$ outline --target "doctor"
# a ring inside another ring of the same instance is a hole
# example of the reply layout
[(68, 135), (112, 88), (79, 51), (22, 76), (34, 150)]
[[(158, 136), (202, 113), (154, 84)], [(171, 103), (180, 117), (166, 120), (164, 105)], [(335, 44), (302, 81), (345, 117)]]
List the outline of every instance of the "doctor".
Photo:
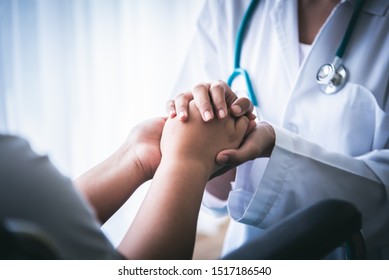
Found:
[[(257, 236), (264, 230), (289, 214), (301, 208), (328, 198), (344, 199), (355, 204), (363, 214), (363, 232), (366, 239), (369, 259), (389, 259), (389, 51), (389, 0), (365, 0), (341, 60), (348, 74), (344, 84), (332, 94), (323, 93), (323, 87), (317, 83), (318, 70), (324, 64), (333, 62), (359, 0), (332, 1), (288, 0), (262, 0), (255, 9), (245, 31), (240, 60), (240, 64), (250, 76), (256, 102), (255, 111), (259, 120), (256, 130), (246, 141), (238, 152), (226, 151), (219, 154), (218, 159), (237, 165), (246, 162), (220, 178), (209, 182), (203, 203), (218, 212), (227, 208), (233, 220), (230, 224), (222, 252), (228, 252)], [(234, 68), (235, 39), (240, 24), (251, 0), (206, 1), (198, 22), (198, 32), (190, 49), (175, 92), (183, 92), (197, 81), (227, 79)], [(194, 98), (205, 122), (214, 117), (224, 118), (226, 108), (237, 98), (224, 83), (219, 82), (212, 84), (200, 84), (189, 93), (178, 95), (173, 102), (168, 102), (168, 111), (177, 113), (185, 121), (187, 101)], [(247, 85), (241, 74), (230, 86), (237, 95), (247, 92)], [(236, 100), (231, 108), (242, 113), (251, 112), (243, 98)], [(264, 128), (267, 133), (261, 133)]]

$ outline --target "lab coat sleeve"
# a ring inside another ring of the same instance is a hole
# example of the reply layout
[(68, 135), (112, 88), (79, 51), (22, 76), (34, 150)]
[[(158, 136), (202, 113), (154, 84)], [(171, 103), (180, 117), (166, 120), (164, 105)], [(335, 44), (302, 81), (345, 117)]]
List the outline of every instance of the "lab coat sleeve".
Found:
[(228, 206), (231, 215), (235, 220), (262, 228), (266, 228), (291, 213), (321, 200), (330, 198), (341, 199), (354, 203), (362, 213), (364, 227), (368, 231), (364, 233), (367, 239), (374, 233), (387, 232), (389, 214), (387, 192), (389, 185), (389, 150), (374, 151), (358, 158), (327, 151), (326, 149), (308, 141), (293, 133), (277, 126), (273, 126), (276, 134), (276, 143), (262, 178), (254, 192), (245, 193), (243, 186), (236, 186), (235, 190), (230, 193)]
[(203, 196), (202, 205), (206, 211), (215, 217), (220, 217), (228, 215), (227, 202), (228, 201), (222, 200), (211, 194), (206, 190), (205, 191)]
[(177, 82), (172, 93), (172, 98), (179, 94), (192, 89), (196, 84), (204, 82), (209, 82), (217, 80), (226, 80), (230, 71), (232, 71), (233, 50), (234, 38), (231, 34), (235, 34), (234, 30), (236, 30), (238, 25), (237, 21), (225, 16), (226, 13), (231, 14), (233, 8), (239, 10), (232, 12), (238, 19), (243, 12), (247, 4), (245, 0), (234, 7), (233, 1), (228, 1), (213, 0), (206, 1), (197, 21), (194, 38), (188, 51), (183, 65), (178, 76)]
[(217, 70), (214, 66), (218, 65), (215, 42), (212, 35), (212, 21), (210, 20), (212, 17), (208, 1), (206, 2), (197, 21), (195, 35), (188, 51), (182, 68), (178, 77), (177, 83), (174, 89), (172, 99), (178, 94), (191, 90), (194, 85), (203, 82), (209, 81), (209, 80), (219, 76)]

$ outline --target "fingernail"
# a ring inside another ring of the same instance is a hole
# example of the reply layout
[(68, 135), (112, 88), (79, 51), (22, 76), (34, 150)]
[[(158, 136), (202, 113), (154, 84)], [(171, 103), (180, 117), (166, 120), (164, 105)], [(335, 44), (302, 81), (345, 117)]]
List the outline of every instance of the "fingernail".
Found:
[(204, 120), (207, 121), (211, 119), (212, 118), (212, 114), (208, 111), (205, 111), (204, 114)]
[(171, 118), (175, 117), (176, 113), (174, 110), (173, 110), (169, 112), (169, 117)]
[(220, 118), (224, 118), (226, 115), (224, 110), (222, 109), (221, 109), (218, 111), (219, 115)]
[(232, 110), (234, 114), (237, 114), (241, 113), (242, 110), (240, 106), (236, 105), (235, 105), (231, 107), (231, 111)]
[(185, 112), (182, 111), (178, 113), (180, 114), (178, 116), (180, 120), (181, 118), (181, 120), (185, 118), (186, 115)]

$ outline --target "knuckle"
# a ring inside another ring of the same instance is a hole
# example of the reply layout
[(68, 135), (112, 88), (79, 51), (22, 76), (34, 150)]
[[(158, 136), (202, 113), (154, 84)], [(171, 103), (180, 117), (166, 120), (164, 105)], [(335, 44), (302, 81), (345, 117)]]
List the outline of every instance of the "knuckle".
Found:
[(219, 81), (215, 82), (211, 85), (210, 91), (211, 89), (211, 91), (215, 91), (224, 92), (225, 90), (225, 88), (223, 84)]
[(240, 98), (234, 102), (240, 105), (239, 106), (243, 109), (243, 110), (247, 112), (247, 111), (251, 111), (251, 110), (253, 107), (251, 102), (248, 98), (244, 97), (242, 97)]
[(181, 103), (176, 105), (178, 111), (186, 111), (188, 107), (188, 103)]
[(227, 86), (227, 83), (225, 81), (218, 79), (220, 80), (215, 81), (217, 82), (224, 86)]
[(202, 83), (195, 85), (193, 89), (194, 92), (208, 92), (209, 88), (209, 85), (205, 83)]
[(203, 111), (206, 110), (210, 109), (211, 107), (211, 106), (210, 102), (204, 101), (200, 101), (198, 104), (199, 109)]
[(212, 101), (213, 99), (214, 104), (218, 104), (219, 105), (223, 104), (225, 100), (224, 97), (225, 96), (216, 95), (214, 96), (212, 96)]
[(237, 99), (237, 103), (238, 102), (242, 105), (247, 105), (251, 102), (250, 101), (247, 97), (241, 97)]
[(181, 93), (176, 96), (175, 101), (178, 102), (182, 103), (184, 102), (188, 103), (191, 98), (191, 93), (189, 92), (183, 92), (185, 93)]
[(181, 94), (177, 94), (174, 100), (174, 102), (176, 102), (183, 99), (184, 97), (184, 93), (179, 93)]
[(190, 92), (184, 92), (186, 93), (182, 93), (182, 98), (184, 98), (184, 99), (189, 101), (190, 100), (192, 99), (192, 93)]

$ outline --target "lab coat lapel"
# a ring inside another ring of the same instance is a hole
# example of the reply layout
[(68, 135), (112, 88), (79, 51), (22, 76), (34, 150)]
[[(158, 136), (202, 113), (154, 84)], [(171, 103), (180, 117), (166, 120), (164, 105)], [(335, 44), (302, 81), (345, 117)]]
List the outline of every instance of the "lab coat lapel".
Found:
[[(298, 76), (294, 82), (292, 92), (289, 97), (282, 119), (282, 125), (288, 129), (290, 123), (298, 123), (301, 125), (305, 122), (303, 121), (309, 113), (299, 110), (302, 103), (309, 102), (313, 105), (309, 109), (319, 112), (319, 106), (314, 106), (324, 95), (320, 90), (316, 80), (316, 75), (319, 68), (326, 63), (331, 63), (334, 58), (337, 49), (342, 39), (354, 6), (348, 2), (343, 2), (336, 7), (319, 32), (313, 43), (310, 51), (298, 71)], [(299, 127), (299, 133), (303, 134), (303, 128)], [(325, 96), (331, 98), (333, 96)], [(331, 109), (327, 107), (327, 111)]]
[[(284, 65), (287, 70), (287, 79), (291, 88), (294, 85), (296, 80), (299, 68), (299, 52), (298, 45), (299, 41), (298, 26), (298, 19), (297, 0), (276, 0), (273, 8), (271, 12), (271, 16), (272, 22), (275, 28), (276, 34), (281, 48), (284, 61)], [(293, 7), (287, 7), (287, 5), (291, 5)], [(289, 11), (293, 11), (292, 13)]]
[(337, 49), (343, 37), (353, 10), (353, 4), (347, 2), (343, 2), (339, 6), (335, 8), (331, 15), (321, 29), (312, 45), (312, 48), (308, 55), (303, 62), (300, 72), (296, 81), (295, 90), (294, 88), (295, 94), (307, 92), (310, 94), (314, 91), (320, 92), (316, 80), (316, 75), (319, 68), (326, 63), (332, 63)]

